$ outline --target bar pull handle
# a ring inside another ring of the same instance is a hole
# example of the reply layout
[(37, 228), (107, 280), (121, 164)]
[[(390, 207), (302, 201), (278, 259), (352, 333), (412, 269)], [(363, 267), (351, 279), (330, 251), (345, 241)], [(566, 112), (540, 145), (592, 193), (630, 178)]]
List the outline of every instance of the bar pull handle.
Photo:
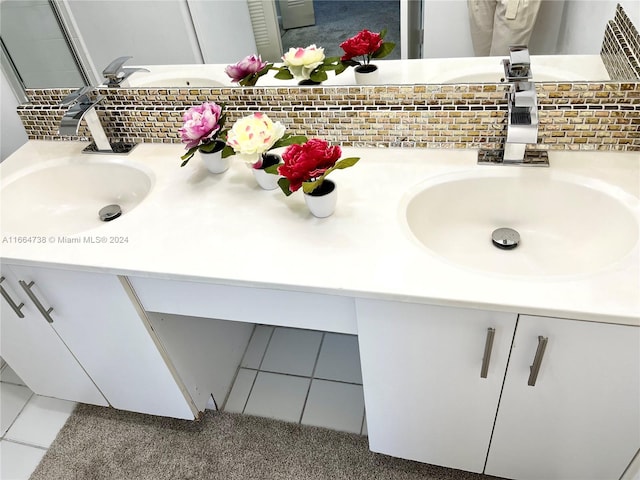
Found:
[(486, 338), (481, 370), (481, 378), (487, 378), (490, 361), (492, 350), (495, 334), (495, 328), (488, 328)]
[(530, 367), (530, 374), (528, 380), (528, 386), (535, 386), (542, 361), (548, 341), (548, 337), (538, 336), (538, 344), (535, 355), (533, 363)]
[(49, 323), (53, 323), (53, 320), (50, 315), (53, 310), (53, 306), (46, 310), (45, 308), (35, 295), (31, 289), (34, 284), (34, 280), (27, 284), (24, 280), (19, 280), (19, 283), (25, 292), (34, 304), (38, 310)]
[[(25, 317), (21, 310), (25, 303), (16, 304), (5, 289), (0, 285), (0, 292), (5, 300), (13, 310), (20, 319)], [(6, 279), (3, 275), (0, 279), (0, 284)]]

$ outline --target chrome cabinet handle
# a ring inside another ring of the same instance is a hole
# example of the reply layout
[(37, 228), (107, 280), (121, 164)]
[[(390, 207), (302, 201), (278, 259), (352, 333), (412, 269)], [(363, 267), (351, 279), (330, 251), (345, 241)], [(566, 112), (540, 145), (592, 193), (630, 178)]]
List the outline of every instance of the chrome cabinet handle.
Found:
[(481, 378), (487, 378), (490, 361), (494, 339), (495, 333), (495, 328), (488, 328), (486, 338), (481, 370)]
[[(25, 317), (21, 310), (25, 303), (21, 303), (18, 305), (13, 301), (8, 293), (4, 288), (0, 285), (0, 292), (5, 300), (13, 310), (20, 319)], [(0, 284), (6, 279), (2, 276), (0, 279)]]
[(538, 336), (538, 344), (533, 363), (530, 367), (530, 374), (528, 380), (528, 386), (535, 386), (542, 361), (548, 341), (548, 337)]
[(28, 285), (24, 280), (19, 280), (19, 283), (36, 307), (43, 316), (49, 323), (53, 323), (53, 320), (50, 315), (53, 310), (53, 307), (46, 309), (41, 303), (30, 288), (34, 285), (34, 281), (31, 281)]

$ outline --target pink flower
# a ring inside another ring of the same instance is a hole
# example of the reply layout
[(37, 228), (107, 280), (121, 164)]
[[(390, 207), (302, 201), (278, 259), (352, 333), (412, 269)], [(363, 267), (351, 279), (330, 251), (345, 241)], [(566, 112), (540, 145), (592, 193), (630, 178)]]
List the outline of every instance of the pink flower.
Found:
[(292, 193), (301, 187), (303, 182), (310, 181), (321, 176), (339, 160), (342, 153), (339, 146), (329, 146), (328, 142), (318, 138), (309, 140), (303, 144), (295, 144), (288, 146), (282, 156), (284, 164), (278, 167), (278, 173), (288, 179), (290, 183), (289, 189)]
[(235, 82), (239, 82), (248, 76), (260, 72), (267, 64), (267, 62), (263, 62), (260, 55), (251, 55), (246, 57), (235, 65), (228, 65), (225, 69), (225, 73)]
[(366, 29), (364, 29), (356, 35), (346, 40), (339, 45), (345, 52), (341, 59), (342, 61), (346, 61), (350, 60), (354, 57), (363, 56), (370, 58), (374, 53), (382, 47), (383, 41), (383, 37), (381, 34), (372, 32)]
[(181, 136), (182, 142), (186, 143), (186, 148), (190, 149), (215, 138), (221, 127), (219, 123), (222, 115), (222, 108), (214, 102), (205, 102), (202, 105), (190, 108), (183, 116), (184, 125), (178, 130)]

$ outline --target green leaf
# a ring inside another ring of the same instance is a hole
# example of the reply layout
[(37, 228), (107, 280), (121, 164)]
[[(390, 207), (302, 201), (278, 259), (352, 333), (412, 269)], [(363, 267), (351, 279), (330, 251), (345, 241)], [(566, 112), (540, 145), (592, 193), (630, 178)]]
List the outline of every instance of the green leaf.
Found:
[(318, 82), (322, 82), (327, 80), (328, 78), (327, 73), (324, 71), (316, 69), (311, 73), (310, 78), (313, 81)]
[(303, 192), (308, 194), (312, 192), (321, 185), (323, 181), (325, 176), (328, 171), (322, 177), (316, 180), (307, 182), (303, 182), (302, 185)]
[(349, 65), (344, 62), (341, 62), (340, 64), (336, 66), (335, 71), (335, 75), (338, 75), (344, 72), (349, 66)]
[(359, 157), (350, 157), (348, 158), (342, 159), (337, 162), (332, 169), (344, 169), (352, 166), (356, 164), (360, 159)]
[(222, 158), (226, 158), (230, 156), (235, 155), (235, 151), (231, 146), (227, 145), (226, 144), (222, 151)]
[(395, 47), (395, 43), (393, 42), (384, 42), (380, 48), (371, 56), (374, 58), (381, 58), (385, 57), (391, 53)]
[(211, 153), (215, 151), (219, 151), (223, 149), (224, 147), (224, 142), (223, 142), (219, 140), (215, 140), (208, 143), (204, 144), (203, 144), (196, 148), (206, 153)]
[(266, 173), (273, 174), (279, 174), (278, 171), (278, 167), (282, 164), (275, 164), (263, 169)]
[(387, 33), (387, 28), (383, 28), (379, 33), (379, 34), (383, 40), (386, 35)]
[(279, 69), (277, 74), (273, 75), (275, 76), (273, 77), (281, 80), (284, 80), (293, 79), (294, 77), (288, 69), (283, 67), (283, 68)]
[(275, 142), (272, 148), (279, 148), (288, 146), (294, 144), (300, 144), (304, 143), (308, 140), (306, 136), (302, 135), (296, 135), (286, 134), (281, 138)]
[(334, 166), (326, 170), (322, 176), (312, 182), (303, 182), (303, 190), (305, 193), (309, 193), (319, 186), (330, 173), (335, 170), (340, 169), (344, 169), (350, 167), (354, 165), (359, 161), (359, 157), (351, 157), (339, 160)]
[(180, 167), (184, 167), (194, 155), (195, 151), (198, 149), (198, 145), (188, 150), (181, 158), (183, 162)]
[(278, 180), (278, 184), (283, 192), (286, 196), (290, 196), (292, 192), (289, 190), (290, 184), (289, 180), (284, 177), (283, 177)]

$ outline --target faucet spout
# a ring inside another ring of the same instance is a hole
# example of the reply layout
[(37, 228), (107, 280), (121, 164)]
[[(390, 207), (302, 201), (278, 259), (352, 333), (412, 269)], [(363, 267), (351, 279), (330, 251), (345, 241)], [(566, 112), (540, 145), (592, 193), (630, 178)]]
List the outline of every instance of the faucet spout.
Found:
[(134, 72), (141, 71), (149, 72), (148, 69), (140, 67), (124, 67), (124, 63), (134, 57), (128, 56), (122, 56), (124, 57), (119, 57), (112, 61), (102, 72), (106, 80), (106, 85), (110, 87), (116, 87), (120, 86), (122, 82)]
[(98, 151), (103, 152), (113, 152), (113, 150), (95, 110), (95, 106), (104, 98), (100, 95), (94, 100), (89, 99), (88, 92), (94, 90), (90, 87), (84, 87), (65, 98), (62, 103), (63, 106), (70, 106), (63, 116), (61, 120), (58, 133), (63, 136), (73, 136), (77, 135), (81, 121), (85, 120)]

